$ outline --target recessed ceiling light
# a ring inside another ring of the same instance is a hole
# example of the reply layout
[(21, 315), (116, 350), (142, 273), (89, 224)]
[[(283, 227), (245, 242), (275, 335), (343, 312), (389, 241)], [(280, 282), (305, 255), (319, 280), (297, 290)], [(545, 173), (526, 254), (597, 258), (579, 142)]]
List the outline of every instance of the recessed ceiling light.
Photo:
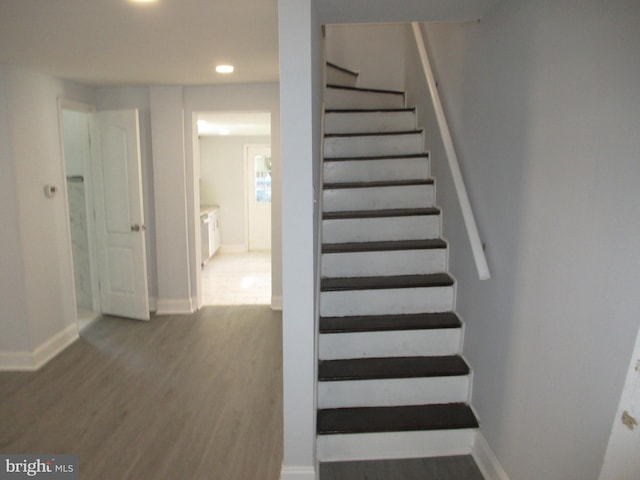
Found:
[(215, 69), (217, 73), (227, 74), (231, 73), (234, 71), (234, 67), (231, 65), (217, 65)]
[(154, 3), (158, 0), (129, 0), (130, 2), (135, 3)]

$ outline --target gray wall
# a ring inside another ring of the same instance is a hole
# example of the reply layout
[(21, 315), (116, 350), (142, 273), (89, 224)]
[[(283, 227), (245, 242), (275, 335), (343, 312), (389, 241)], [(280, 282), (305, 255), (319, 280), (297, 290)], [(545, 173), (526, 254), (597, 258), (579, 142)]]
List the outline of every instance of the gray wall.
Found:
[[(640, 112), (640, 27), (640, 3), (633, 1), (592, 2), (563, 0), (533, 2), (515, 1), (502, 2), (478, 23), (430, 25), (425, 29), (440, 89), (494, 278), (483, 282), (478, 280), (433, 124), (427, 122), (438, 185), (438, 201), (445, 208), (445, 234), (452, 243), (451, 265), (458, 282), (458, 308), (467, 323), (464, 351), (474, 370), (473, 403), (479, 414), (483, 432), (511, 480), (556, 479), (590, 480), (598, 477), (640, 319), (640, 251), (639, 138)], [(423, 113), (429, 109), (411, 81), (412, 99), (422, 102)], [(417, 60), (407, 59), (409, 79)]]

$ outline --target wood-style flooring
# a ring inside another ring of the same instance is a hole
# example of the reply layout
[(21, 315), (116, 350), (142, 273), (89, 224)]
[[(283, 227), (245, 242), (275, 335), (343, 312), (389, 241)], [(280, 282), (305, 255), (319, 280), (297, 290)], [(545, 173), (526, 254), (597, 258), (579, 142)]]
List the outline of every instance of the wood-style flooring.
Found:
[(483, 480), (483, 477), (471, 456), (455, 456), (449, 457), (391, 460), (324, 463), (320, 464), (320, 480)]
[(206, 307), (194, 315), (153, 317), (149, 323), (106, 317), (87, 328), (80, 339), (39, 371), (32, 373), (0, 373), (0, 453), (79, 454), (80, 478), (84, 480), (144, 480), (173, 479), (196, 480), (274, 480), (279, 478), (282, 462), (282, 378), (281, 315), (271, 311), (268, 306)]

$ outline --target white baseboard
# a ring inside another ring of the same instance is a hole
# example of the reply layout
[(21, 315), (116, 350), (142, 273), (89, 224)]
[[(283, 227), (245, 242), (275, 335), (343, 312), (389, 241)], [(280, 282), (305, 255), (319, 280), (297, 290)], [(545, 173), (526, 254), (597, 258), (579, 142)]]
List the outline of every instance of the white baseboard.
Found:
[(248, 249), (247, 245), (243, 243), (244, 244), (231, 244), (221, 245), (221, 246), (219, 250), (220, 253), (244, 253), (248, 251)]
[(70, 325), (47, 340), (39, 346), (32, 352), (27, 351), (0, 353), (0, 371), (35, 371), (42, 367), (76, 340), (79, 338), (78, 325), (75, 323)]
[(509, 480), (509, 478), (483, 435), (478, 430), (472, 451), (472, 455), (481, 472), (486, 480)]
[(156, 315), (173, 315), (190, 314), (194, 312), (194, 306), (191, 298), (186, 298), (184, 299), (158, 299), (156, 307)]
[(316, 469), (312, 466), (289, 466), (283, 465), (281, 472), (280, 480), (316, 480)]
[(282, 311), (283, 309), (282, 296), (272, 296), (271, 301), (271, 309), (275, 311)]

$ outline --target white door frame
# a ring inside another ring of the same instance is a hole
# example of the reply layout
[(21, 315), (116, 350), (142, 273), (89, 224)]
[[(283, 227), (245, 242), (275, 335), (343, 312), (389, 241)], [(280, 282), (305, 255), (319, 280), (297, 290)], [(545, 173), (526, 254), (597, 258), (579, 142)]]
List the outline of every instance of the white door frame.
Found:
[[(84, 181), (86, 193), (87, 230), (90, 266), (90, 272), (92, 299), (92, 308), (94, 312), (100, 313), (100, 307), (97, 265), (96, 233), (95, 220), (93, 215), (94, 207), (91, 160), (91, 151), (84, 159)], [(76, 324), (78, 324), (77, 305), (75, 286), (76, 281), (74, 271), (71, 233), (69, 200), (65, 183), (63, 188), (61, 188), (64, 199), (65, 216), (67, 235), (67, 256), (73, 283), (68, 290), (63, 290), (64, 302), (73, 305), (71, 311)], [(88, 115), (96, 111), (95, 106), (77, 101), (60, 97), (58, 103), (59, 130), (61, 154), (61, 167), (63, 182), (66, 182), (66, 159), (64, 149), (64, 133), (63, 110), (79, 112), (87, 115), (87, 126), (89, 130)]]

